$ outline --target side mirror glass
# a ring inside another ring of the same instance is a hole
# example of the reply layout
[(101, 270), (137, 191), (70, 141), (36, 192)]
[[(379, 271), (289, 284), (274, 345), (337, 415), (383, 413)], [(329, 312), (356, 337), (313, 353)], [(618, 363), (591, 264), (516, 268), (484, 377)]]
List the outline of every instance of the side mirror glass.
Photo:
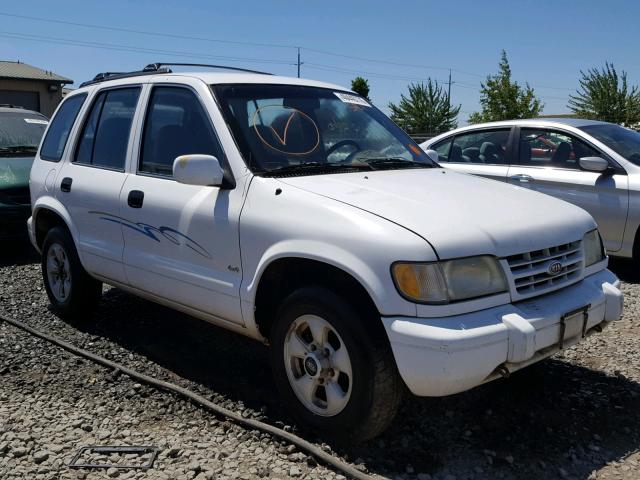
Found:
[(173, 178), (180, 183), (191, 185), (206, 186), (221, 186), (223, 181), (224, 173), (217, 158), (215, 156), (200, 154), (192, 154), (188, 155), (182, 155), (176, 158), (173, 164)]
[(601, 157), (583, 157), (579, 159), (579, 164), (582, 169), (587, 171), (596, 172), (604, 172), (609, 169), (609, 162)]
[(439, 163), (439, 156), (438, 152), (432, 149), (426, 149), (425, 152), (429, 158), (433, 161), (437, 163)]

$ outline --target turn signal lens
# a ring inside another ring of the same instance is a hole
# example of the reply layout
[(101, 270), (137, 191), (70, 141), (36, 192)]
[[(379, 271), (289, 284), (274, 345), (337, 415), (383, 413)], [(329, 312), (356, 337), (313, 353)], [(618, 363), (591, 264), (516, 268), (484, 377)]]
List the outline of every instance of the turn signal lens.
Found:
[(448, 299), (447, 294), (447, 290), (440, 267), (437, 263), (397, 263), (393, 265), (393, 276), (397, 287), (400, 293), (411, 300), (426, 303), (447, 303)]

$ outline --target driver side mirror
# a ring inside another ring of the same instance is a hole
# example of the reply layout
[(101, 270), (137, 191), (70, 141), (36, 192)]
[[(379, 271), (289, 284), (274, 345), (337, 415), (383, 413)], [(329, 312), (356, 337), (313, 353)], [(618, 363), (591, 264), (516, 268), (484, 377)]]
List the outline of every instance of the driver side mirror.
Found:
[(190, 155), (181, 155), (174, 160), (173, 167), (173, 178), (180, 183), (189, 185), (206, 186), (221, 186), (223, 182), (224, 174), (223, 170), (217, 158), (211, 155), (197, 154)]
[(610, 166), (608, 161), (600, 157), (594, 156), (589, 157), (583, 157), (579, 159), (579, 164), (580, 168), (586, 171), (602, 173), (608, 170)]
[(426, 150), (425, 151), (426, 155), (433, 161), (437, 163), (439, 163), (439, 156), (438, 152), (432, 149), (428, 149)]

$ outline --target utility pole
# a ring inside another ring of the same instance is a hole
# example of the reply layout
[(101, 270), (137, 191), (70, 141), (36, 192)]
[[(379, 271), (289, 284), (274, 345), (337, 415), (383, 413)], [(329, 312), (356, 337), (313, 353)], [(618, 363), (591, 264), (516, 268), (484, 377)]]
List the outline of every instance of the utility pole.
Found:
[(301, 65), (300, 54), (300, 47), (297, 47), (297, 77), (300, 78), (300, 69)]
[(448, 103), (449, 109), (451, 106), (451, 102), (450, 98), (451, 92), (451, 83), (452, 85), (451, 76), (451, 69), (449, 69), (448, 86)]

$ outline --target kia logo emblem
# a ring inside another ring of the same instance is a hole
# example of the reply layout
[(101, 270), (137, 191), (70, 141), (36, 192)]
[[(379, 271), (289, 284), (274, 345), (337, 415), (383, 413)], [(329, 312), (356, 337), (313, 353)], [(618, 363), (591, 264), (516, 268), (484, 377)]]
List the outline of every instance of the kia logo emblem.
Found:
[(553, 276), (557, 275), (561, 273), (563, 268), (562, 264), (558, 261), (554, 261), (549, 264), (547, 270), (548, 274)]

